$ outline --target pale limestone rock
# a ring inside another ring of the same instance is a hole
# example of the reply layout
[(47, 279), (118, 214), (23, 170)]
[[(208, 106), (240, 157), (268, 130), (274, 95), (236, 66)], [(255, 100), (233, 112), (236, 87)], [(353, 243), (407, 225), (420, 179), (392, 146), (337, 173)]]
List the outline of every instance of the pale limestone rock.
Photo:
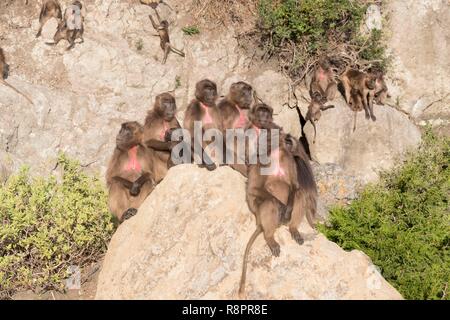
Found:
[[(240, 174), (228, 167), (221, 167), (212, 172), (190, 165), (181, 165), (171, 169), (163, 182), (159, 184), (143, 205), (136, 216), (121, 225), (111, 241), (99, 278), (96, 299), (236, 299), (241, 270), (243, 252), (247, 242), (255, 227), (254, 216), (249, 212), (245, 199), (245, 180)], [(302, 247), (293, 241), (285, 227), (279, 228), (275, 235), (281, 246), (281, 257), (273, 258), (262, 236), (257, 239), (250, 254), (247, 282), (247, 298), (252, 299), (401, 299), (400, 294), (382, 278), (367, 256), (359, 251), (346, 252), (320, 234), (316, 233), (305, 224), (300, 229), (306, 240)]]

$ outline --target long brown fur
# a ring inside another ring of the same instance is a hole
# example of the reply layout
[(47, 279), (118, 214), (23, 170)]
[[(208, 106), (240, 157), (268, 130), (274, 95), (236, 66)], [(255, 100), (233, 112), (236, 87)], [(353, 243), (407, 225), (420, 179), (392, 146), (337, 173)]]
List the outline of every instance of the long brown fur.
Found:
[[(186, 110), (183, 125), (184, 128), (189, 131), (192, 139), (194, 139), (194, 121), (203, 121), (203, 133), (209, 129), (216, 129), (223, 133), (222, 122), (222, 117), (216, 103), (218, 96), (216, 84), (208, 79), (205, 79), (198, 82), (196, 85), (195, 97), (188, 106)], [(206, 112), (200, 104), (204, 105), (210, 116), (212, 121), (211, 123), (206, 123)], [(217, 167), (215, 164), (209, 165), (204, 162), (203, 165), (209, 170), (213, 170)], [(203, 142), (202, 148), (205, 148), (208, 142)], [(205, 155), (204, 149), (201, 154)]]
[(351, 95), (351, 90), (353, 89), (357, 91), (361, 98), (365, 112), (366, 118), (367, 119), (371, 118), (373, 121), (377, 121), (373, 111), (373, 102), (375, 94), (376, 82), (376, 77), (374, 74), (362, 72), (357, 70), (351, 69), (347, 69), (341, 77), (342, 84), (344, 88), (345, 92), (345, 98), (347, 103), (350, 103)]
[[(109, 189), (109, 198), (108, 203), (111, 213), (121, 222), (131, 217), (137, 213), (137, 210), (154, 188), (154, 180), (152, 174), (152, 162), (147, 149), (142, 145), (143, 127), (137, 122), (127, 122), (122, 124), (121, 129), (116, 138), (116, 147), (107, 169), (106, 176), (107, 185)], [(137, 163), (133, 161), (133, 149), (136, 154)]]
[[(248, 256), (252, 245), (260, 233), (264, 234), (266, 242), (274, 256), (280, 256), (280, 247), (274, 237), (275, 230), (282, 224), (287, 224), (292, 237), (300, 246), (304, 240), (298, 231), (298, 227), (305, 214), (309, 223), (314, 227), (314, 220), (316, 215), (317, 201), (317, 188), (307, 154), (299, 141), (281, 131), (279, 135), (279, 166), (284, 171), (284, 175), (261, 175), (261, 169), (265, 166), (260, 163), (249, 165), (246, 195), (248, 205), (250, 210), (256, 217), (256, 229), (249, 240), (244, 254), (242, 272), (239, 290), (240, 298), (245, 298), (245, 285)], [(259, 129), (279, 130), (279, 127), (269, 122)], [(265, 107), (258, 104), (255, 109)], [(258, 125), (257, 120), (252, 126)], [(271, 142), (267, 142), (269, 147)], [(268, 151), (272, 153), (273, 149)]]
[[(252, 87), (253, 86), (241, 81), (232, 84), (228, 95), (219, 102), (218, 106), (222, 119), (222, 126), (223, 130), (231, 129), (246, 128), (249, 124), (249, 111), (255, 101), (255, 92)], [(245, 176), (247, 175), (247, 167), (245, 164), (233, 163), (230, 166)], [(237, 155), (237, 143), (234, 143), (234, 158), (236, 161)], [(242, 113), (244, 121), (239, 121)]]
[(62, 20), (62, 12), (61, 7), (58, 1), (56, 0), (48, 0), (43, 3), (43, 4), (41, 8), (39, 19), (40, 26), (35, 38), (40, 37), (42, 30), (42, 29), (46, 22), (52, 18), (55, 18), (60, 21)]
[[(151, 153), (153, 160), (153, 174), (156, 183), (159, 183), (166, 175), (171, 164), (170, 160), (171, 150), (174, 144), (167, 139), (166, 135), (170, 133), (171, 130), (181, 128), (181, 127), (176, 117), (176, 102), (174, 97), (170, 93), (166, 92), (158, 95), (155, 100), (153, 109), (148, 112), (145, 122), (144, 129), (144, 140), (145, 146), (151, 149)], [(175, 110), (168, 110), (168, 108), (172, 108)]]

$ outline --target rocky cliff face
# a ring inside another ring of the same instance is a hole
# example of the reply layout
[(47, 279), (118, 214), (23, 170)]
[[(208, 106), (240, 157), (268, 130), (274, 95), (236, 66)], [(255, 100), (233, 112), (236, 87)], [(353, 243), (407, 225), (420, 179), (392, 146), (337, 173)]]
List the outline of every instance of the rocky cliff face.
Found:
[[(222, 167), (213, 172), (190, 165), (183, 165), (173, 168), (163, 182), (159, 184), (135, 217), (122, 224), (112, 239), (100, 274), (96, 299), (236, 299), (242, 264), (242, 259), (246, 244), (255, 228), (255, 221), (245, 202), (245, 180), (240, 174), (228, 167)], [(279, 228), (275, 235), (281, 246), (281, 255), (278, 259), (272, 256), (262, 236), (257, 239), (250, 254), (247, 281), (247, 298), (252, 299), (401, 299), (400, 294), (384, 280), (367, 256), (359, 251), (346, 252), (304, 223), (300, 231), (307, 240), (301, 247), (293, 240), (285, 227)]]

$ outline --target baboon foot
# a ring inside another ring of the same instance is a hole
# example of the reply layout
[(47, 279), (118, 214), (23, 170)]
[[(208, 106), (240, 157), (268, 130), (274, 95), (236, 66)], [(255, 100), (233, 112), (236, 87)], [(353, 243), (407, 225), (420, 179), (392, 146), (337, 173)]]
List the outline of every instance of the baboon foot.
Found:
[(295, 229), (296, 230), (290, 230), (291, 235), (294, 240), (300, 245), (302, 245), (304, 243), (304, 239), (303, 238), (299, 232), (299, 231)]
[(133, 208), (129, 208), (129, 209), (124, 212), (126, 213), (124, 213), (122, 218), (122, 222), (131, 218), (137, 214), (137, 209)]
[(201, 168), (205, 168), (209, 171), (214, 171), (217, 167), (214, 163), (212, 164), (200, 164), (199, 167)]
[(281, 252), (280, 246), (277, 242), (273, 241), (274, 242), (267, 243), (271, 252), (273, 256), (278, 257), (280, 256), (280, 252)]
[(377, 119), (375, 115), (371, 115), (371, 117), (372, 121), (376, 121), (376, 119)]

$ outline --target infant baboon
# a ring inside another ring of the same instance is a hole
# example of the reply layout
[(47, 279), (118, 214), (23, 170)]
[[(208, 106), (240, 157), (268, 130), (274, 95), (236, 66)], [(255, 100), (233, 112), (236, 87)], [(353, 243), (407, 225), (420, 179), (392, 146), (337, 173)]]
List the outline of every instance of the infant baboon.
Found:
[(167, 20), (162, 20), (161, 22), (161, 19), (156, 8), (154, 10), (157, 17), (158, 23), (156, 23), (151, 15), (149, 15), (153, 28), (158, 32), (158, 36), (160, 37), (160, 45), (164, 53), (163, 60), (163, 64), (165, 64), (169, 53), (172, 51), (175, 53), (179, 54), (180, 56), (185, 57), (185, 54), (181, 51), (173, 47), (170, 42), (169, 33), (169, 24)]
[(106, 178), (109, 191), (109, 208), (112, 214), (121, 222), (135, 215), (139, 207), (154, 188), (154, 181), (151, 173), (152, 163), (147, 149), (142, 145), (143, 127), (137, 122), (126, 122), (121, 125), (121, 128), (116, 138), (116, 147), (108, 167), (106, 174)]
[(7, 82), (6, 81), (6, 80), (9, 76), (9, 72), (10, 66), (6, 63), (6, 59), (2, 48), (0, 48), (0, 83), (1, 83), (15, 91), (17, 93), (21, 95), (28, 101), (32, 104), (34, 105), (33, 101), (25, 94), (20, 91), (16, 88)]
[(165, 176), (172, 163), (170, 161), (172, 149), (177, 142), (170, 141), (170, 136), (173, 129), (182, 128), (175, 116), (176, 114), (176, 103), (175, 99), (170, 93), (166, 92), (158, 95), (155, 100), (154, 106), (152, 110), (148, 112), (144, 127), (144, 145), (153, 151), (151, 152), (153, 160), (153, 175), (156, 183), (159, 183)]
[(150, 6), (151, 8), (155, 9), (157, 8), (159, 4), (163, 4), (167, 6), (168, 7), (173, 11), (173, 8), (168, 4), (162, 0), (140, 0), (140, 3), (146, 5)]
[(347, 69), (344, 73), (341, 78), (345, 93), (346, 102), (350, 103), (351, 94), (351, 90), (354, 89), (357, 91), (361, 98), (367, 119), (371, 118), (373, 121), (377, 121), (373, 111), (373, 101), (375, 93), (376, 83), (376, 75), (369, 73), (360, 72), (360, 71), (352, 69)]
[(331, 108), (334, 108), (334, 105), (324, 106), (324, 100), (322, 96), (322, 95), (317, 92), (312, 96), (311, 97), (311, 101), (308, 107), (308, 109), (305, 120), (310, 121), (314, 129), (314, 136), (313, 143), (315, 143), (316, 137), (316, 124), (315, 122), (319, 120), (321, 116), (322, 111), (324, 111)]
[(54, 43), (51, 45), (56, 45), (63, 39), (68, 41), (70, 45), (66, 50), (72, 49), (75, 45), (75, 40), (80, 39), (82, 44), (84, 41), (83, 37), (84, 31), (84, 27), (83, 23), (84, 19), (81, 13), (82, 5), (79, 1), (74, 1), (65, 11), (64, 15), (64, 19), (59, 23), (57, 31), (54, 37)]
[(40, 37), (41, 33), (42, 33), (42, 29), (46, 22), (52, 18), (55, 18), (59, 20), (62, 20), (62, 12), (61, 7), (58, 1), (56, 0), (47, 0), (42, 5), (40, 14), (39, 19), (40, 26), (37, 35), (36, 33), (36, 37)]
[(375, 87), (374, 98), (375, 102), (379, 105), (384, 105), (385, 103), (387, 98), (390, 98), (387, 85), (385, 81), (383, 72), (379, 70), (373, 70), (368, 71), (371, 72), (376, 78), (376, 83)]
[[(313, 228), (317, 204), (317, 189), (307, 155), (300, 142), (296, 140), (291, 136), (279, 131), (279, 145), (277, 149), (272, 150), (271, 142), (267, 141), (271, 162), (275, 161), (275, 166), (271, 163), (273, 169), (271, 174), (264, 175), (262, 169), (268, 167), (259, 163), (249, 165), (246, 195), (249, 208), (256, 218), (257, 226), (246, 247), (244, 255), (242, 273), (239, 291), (240, 296), (244, 296), (247, 265), (247, 261), (251, 246), (259, 234), (263, 233), (267, 244), (275, 257), (280, 255), (280, 245), (275, 241), (274, 234), (279, 225), (287, 224), (292, 237), (297, 243), (302, 244), (304, 240), (298, 231), (298, 227), (305, 214), (308, 221)], [(270, 126), (270, 118), (266, 120), (262, 119), (262, 125), (270, 130), (280, 130), (277, 126)], [(256, 109), (264, 110), (264, 106), (257, 106)], [(272, 136), (269, 131), (268, 137)]]
[(310, 86), (310, 96), (313, 97), (319, 94), (321, 98), (322, 103), (326, 103), (328, 101), (332, 101), (335, 97), (337, 90), (337, 84), (335, 80), (335, 74), (328, 59), (321, 59), (317, 64), (314, 71)]

